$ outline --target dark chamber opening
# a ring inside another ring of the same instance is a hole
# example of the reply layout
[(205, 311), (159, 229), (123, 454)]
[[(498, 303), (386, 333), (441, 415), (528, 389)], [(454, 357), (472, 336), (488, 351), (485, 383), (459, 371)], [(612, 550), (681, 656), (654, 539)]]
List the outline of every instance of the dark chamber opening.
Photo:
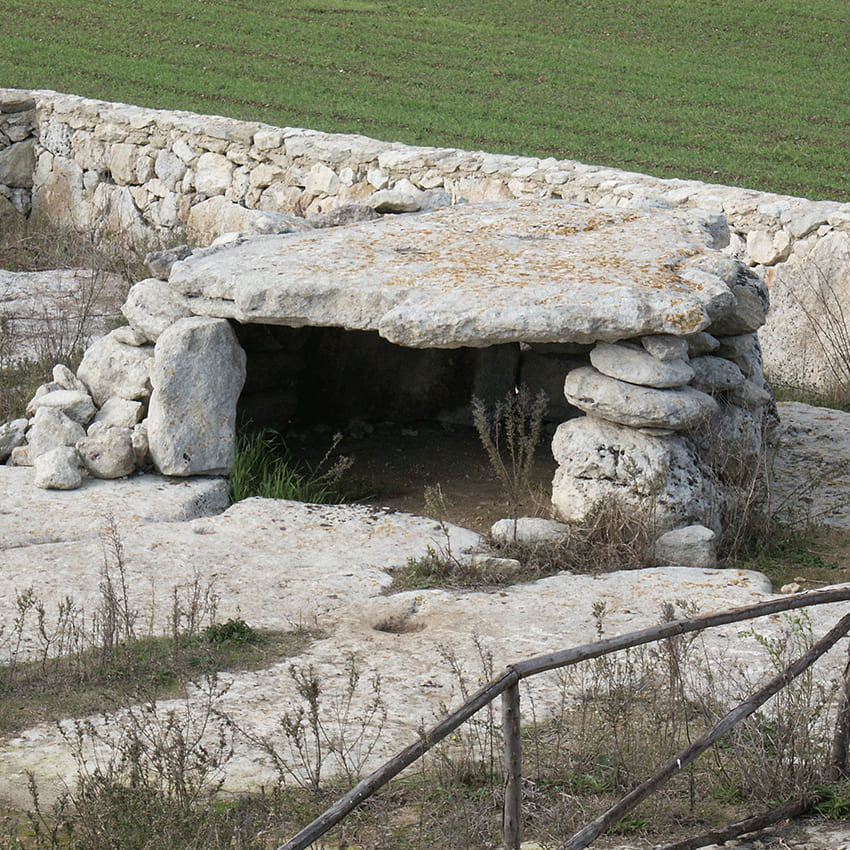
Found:
[[(372, 332), (316, 327), (291, 328), (273, 325), (235, 325), (236, 334), (247, 355), (247, 379), (238, 406), (240, 431), (271, 429), (280, 433), (294, 456), (314, 470), (322, 461), (338, 432), (344, 436), (335, 451), (355, 461), (349, 475), (366, 483), (366, 500), (404, 511), (424, 513), (424, 489), (439, 484), (448, 501), (451, 521), (483, 532), (504, 513), (504, 494), (494, 477), (472, 421), (470, 403), (474, 394), (491, 405), (525, 382), (533, 392), (543, 387), (549, 398), (548, 429), (577, 413), (563, 398), (563, 382), (568, 369), (588, 363), (588, 346), (502, 344), (484, 348), (414, 349), (393, 345)], [(544, 434), (532, 477), (542, 493), (549, 490), (554, 473), (554, 462)]]
[(574, 414), (563, 399), (563, 380), (568, 370), (587, 361), (583, 346), (522, 346), (515, 342), (481, 348), (429, 349), (404, 348), (382, 339), (377, 332), (318, 327), (293, 328), (273, 325), (235, 325), (237, 336), (247, 355), (247, 378), (239, 403), (239, 419), (241, 428), (270, 428), (282, 432), (321, 425), (342, 429), (354, 421), (404, 424), (431, 421), (455, 425), (471, 424), (470, 401), (474, 395), (491, 404), (525, 382), (534, 393), (542, 387), (550, 398), (549, 421), (560, 422)]

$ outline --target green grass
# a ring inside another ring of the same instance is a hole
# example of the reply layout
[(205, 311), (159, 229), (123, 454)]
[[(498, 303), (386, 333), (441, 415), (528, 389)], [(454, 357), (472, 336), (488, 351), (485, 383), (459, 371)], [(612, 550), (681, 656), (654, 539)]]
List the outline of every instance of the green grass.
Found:
[(847, 168), (850, 90), (850, 14), (845, 0), (744, 0), (643, 0), (640, 4), (621, 0), (474, 0), (458, 5), (435, 0), (206, 0), (140, 0), (132, 4), (93, 0), (0, 0), (0, 18), (16, 22), (0, 36), (0, 78), (7, 87), (46, 88), (154, 107), (183, 109), (337, 132), (356, 132), (387, 140), (573, 159), (667, 176), (698, 179), (818, 198), (850, 199)]
[(339, 458), (328, 466), (339, 440), (335, 438), (324, 459), (313, 468), (294, 460), (281, 435), (268, 429), (237, 436), (236, 457), (229, 476), (230, 499), (235, 502), (252, 497), (258, 497), (327, 504), (341, 503), (345, 498), (340, 479), (351, 464), (347, 458)]
[(0, 666), (0, 734), (7, 735), (43, 722), (82, 716), (133, 704), (154, 694), (159, 698), (179, 696), (188, 683), (216, 672), (265, 668), (283, 659), (303, 652), (316, 635), (307, 631), (255, 631), (238, 619), (205, 628), (200, 634), (182, 637), (176, 641), (171, 637), (151, 637), (134, 639), (106, 654), (96, 648), (77, 654)]

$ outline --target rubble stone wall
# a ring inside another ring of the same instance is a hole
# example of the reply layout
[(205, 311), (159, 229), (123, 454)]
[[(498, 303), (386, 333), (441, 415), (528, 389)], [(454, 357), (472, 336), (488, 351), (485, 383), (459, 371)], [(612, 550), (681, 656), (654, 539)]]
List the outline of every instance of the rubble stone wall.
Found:
[(724, 215), (730, 231), (726, 252), (753, 267), (768, 282), (773, 307), (760, 336), (768, 373), (773, 381), (818, 390), (828, 389), (835, 381), (836, 363), (845, 352), (835, 351), (834, 305), (850, 301), (850, 204), (806, 199), (681, 179), (664, 179), (571, 161), (411, 146), (346, 135), (98, 101), (49, 91), (0, 90), (0, 213), (43, 214), (58, 222), (82, 228), (102, 225), (135, 241), (186, 238), (203, 245), (227, 231), (276, 232), (283, 217), (324, 215), (349, 202), (409, 210), (447, 203), (495, 201), (516, 198), (556, 198), (612, 207), (686, 207)]

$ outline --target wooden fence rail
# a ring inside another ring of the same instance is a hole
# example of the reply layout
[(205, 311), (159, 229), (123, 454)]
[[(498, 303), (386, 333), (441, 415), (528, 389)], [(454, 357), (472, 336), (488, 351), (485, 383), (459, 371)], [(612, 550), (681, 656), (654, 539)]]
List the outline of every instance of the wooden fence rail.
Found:
[[(355, 808), (479, 711), (498, 697), (502, 697), (503, 730), (505, 737), (506, 786), (504, 816), (504, 840), (507, 850), (518, 850), (521, 838), (521, 756), (519, 695), (518, 684), (522, 679), (629, 648), (688, 633), (806, 607), (850, 600), (850, 586), (800, 594), (693, 618), (674, 620), (631, 633), (536, 657), (510, 665), (499, 677), (483, 686), (461, 706), (420, 738), (361, 781), (327, 810), (277, 850), (303, 850), (337, 824)], [(850, 630), (849, 613), (795, 665), (803, 664), (807, 667)], [(790, 667), (742, 705), (748, 706), (767, 694), (749, 713), (755, 710), (793, 678)], [(584, 847), (606, 828), (608, 821), (598, 824), (603, 815), (571, 839), (570, 848)], [(722, 727), (717, 737), (730, 729), (731, 714), (742, 713), (735, 722), (746, 716), (740, 706), (722, 720), (709, 736)], [(596, 829), (596, 823), (599, 827), (587, 842), (580, 843)], [(670, 769), (668, 764), (660, 773)]]

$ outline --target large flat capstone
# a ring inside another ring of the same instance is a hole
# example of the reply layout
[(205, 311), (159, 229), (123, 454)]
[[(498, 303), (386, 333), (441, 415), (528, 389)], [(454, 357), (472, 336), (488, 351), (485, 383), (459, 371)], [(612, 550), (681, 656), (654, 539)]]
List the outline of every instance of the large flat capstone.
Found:
[(174, 291), (188, 298), (195, 314), (237, 319), (241, 322), (303, 326), (335, 326), (353, 330), (376, 330), (390, 342), (409, 347), (478, 347), (512, 341), (585, 343), (663, 333), (681, 335), (697, 332), (735, 309), (736, 263), (708, 247), (712, 236), (698, 224), (673, 211), (604, 209), (551, 200), (455, 206), (417, 215), (392, 216), (347, 227), (261, 237), (224, 249), (197, 253), (173, 266), (169, 282)]

